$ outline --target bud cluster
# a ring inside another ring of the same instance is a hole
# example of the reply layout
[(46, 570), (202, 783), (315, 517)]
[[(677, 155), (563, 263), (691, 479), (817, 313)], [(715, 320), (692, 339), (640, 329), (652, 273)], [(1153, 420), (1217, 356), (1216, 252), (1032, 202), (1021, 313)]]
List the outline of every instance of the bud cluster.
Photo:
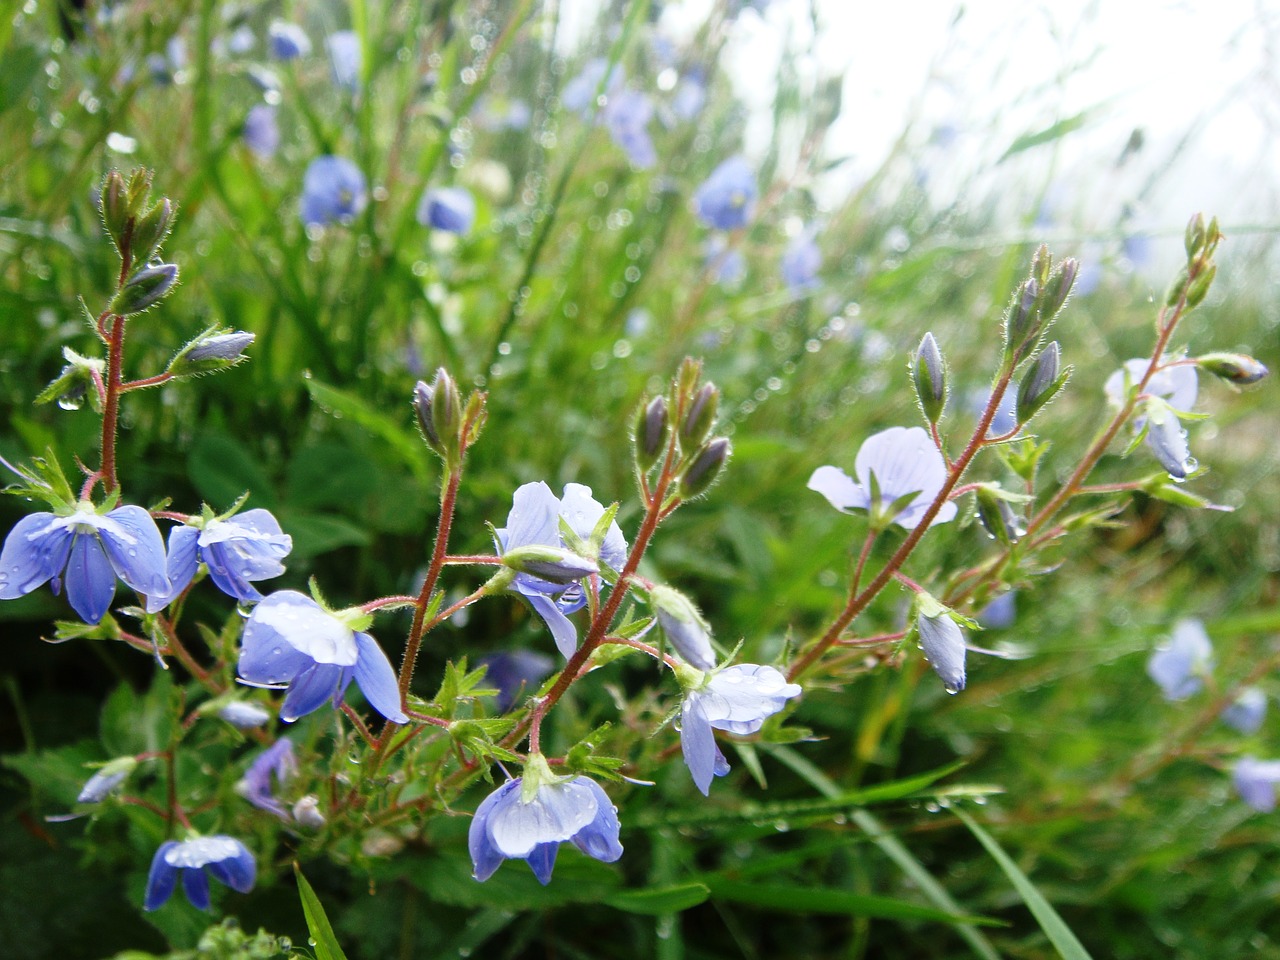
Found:
[(676, 375), (670, 395), (649, 399), (640, 405), (633, 424), (633, 459), (642, 479), (661, 461), (669, 464), (676, 481), (676, 491), (681, 500), (699, 496), (715, 482), (731, 451), (730, 441), (724, 436), (712, 436), (716, 422), (720, 392), (714, 384), (701, 382), (701, 362), (686, 358)]
[(1197, 307), (1205, 298), (1216, 274), (1216, 267), (1212, 258), (1222, 237), (1217, 218), (1213, 218), (1206, 224), (1203, 214), (1197, 213), (1188, 223), (1184, 236), (1184, 246), (1187, 256), (1187, 262), (1168, 289), (1165, 299), (1166, 306), (1175, 307), (1184, 302), (1187, 310)]
[(169, 198), (163, 197), (154, 203), (150, 202), (151, 173), (139, 167), (131, 172), (127, 181), (123, 175), (113, 170), (105, 177), (100, 195), (101, 211), (104, 225), (121, 258), (121, 283), (107, 310), (121, 317), (143, 312), (169, 294), (177, 282), (178, 270), (176, 264), (152, 263), (173, 226), (175, 207)]
[(1012, 368), (1035, 352), (1037, 346), (1066, 303), (1079, 271), (1079, 262), (1072, 258), (1066, 258), (1054, 264), (1046, 247), (1042, 245), (1033, 258), (1031, 274), (1014, 292), (1004, 319), (1005, 361)]
[(467, 449), (478, 439), (487, 416), (485, 405), (487, 394), (473, 389), (464, 407), (456, 380), (442, 367), (437, 370), (431, 384), (419, 380), (414, 388), (413, 405), (422, 435), (428, 446), (440, 456), (450, 470), (457, 468)]

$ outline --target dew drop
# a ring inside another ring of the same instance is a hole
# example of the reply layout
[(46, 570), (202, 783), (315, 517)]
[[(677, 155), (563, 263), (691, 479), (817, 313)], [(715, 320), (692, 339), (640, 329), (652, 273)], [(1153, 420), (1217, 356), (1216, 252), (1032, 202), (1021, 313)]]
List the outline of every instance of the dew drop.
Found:
[(949, 684), (944, 686), (945, 691), (950, 695), (955, 695), (959, 692), (960, 688), (959, 686)]
[(78, 410), (82, 408), (85, 400), (85, 394), (82, 390), (81, 392), (64, 394), (57, 399), (57, 404), (62, 410), (73, 411)]

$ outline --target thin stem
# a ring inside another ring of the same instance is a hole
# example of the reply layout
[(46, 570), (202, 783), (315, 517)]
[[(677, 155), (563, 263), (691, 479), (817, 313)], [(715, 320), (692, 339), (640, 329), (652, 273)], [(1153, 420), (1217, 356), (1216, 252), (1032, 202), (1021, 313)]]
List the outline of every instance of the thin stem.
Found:
[(110, 494), (118, 488), (116, 469), (116, 437), (118, 429), (118, 416), (125, 327), (125, 318), (114, 314), (104, 314), (100, 321), (110, 320), (108, 361), (101, 444), (102, 454), (100, 472), (105, 493)]
[(125, 382), (120, 385), (120, 391), (123, 392), (161, 385), (174, 379), (173, 375), (166, 372), (147, 378)]

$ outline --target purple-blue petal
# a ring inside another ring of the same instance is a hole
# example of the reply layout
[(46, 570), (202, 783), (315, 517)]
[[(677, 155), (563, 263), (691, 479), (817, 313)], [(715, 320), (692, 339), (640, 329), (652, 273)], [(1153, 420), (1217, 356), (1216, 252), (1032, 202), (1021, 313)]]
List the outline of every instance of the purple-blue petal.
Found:
[(158, 848), (151, 863), (144, 898), (144, 910), (153, 911), (166, 903), (172, 894), (177, 880), (178, 868), (172, 866), (166, 862), (165, 857), (167, 852), (178, 845), (176, 841), (167, 841)]
[(110, 525), (99, 528), (100, 538), (113, 568), (123, 582), (142, 596), (169, 596), (170, 583), (166, 573), (166, 560), (164, 542), (154, 520), (146, 510), (137, 506), (127, 505), (109, 512), (105, 517), (124, 529), (129, 538), (120, 536)]
[(588, 787), (595, 796), (597, 804), (597, 810), (595, 818), (570, 839), (585, 854), (603, 862), (613, 862), (620, 858), (623, 852), (623, 848), (619, 841), (620, 825), (617, 815), (616, 809), (605, 792), (598, 784), (586, 777), (577, 777), (574, 782)]
[(563, 613), (553, 598), (537, 593), (522, 594), (539, 616), (543, 619), (553, 636), (558, 651), (567, 659), (571, 658), (577, 648), (578, 640), (575, 626)]
[(529, 854), (526, 859), (533, 873), (540, 883), (545, 887), (550, 881), (560, 844), (559, 841), (537, 844)]
[(314, 664), (307, 669), (302, 671), (290, 684), (280, 711), (281, 720), (291, 722), (321, 707), (325, 702), (340, 698), (343, 688), (344, 670), (340, 666), (329, 664)]
[(114, 599), (116, 575), (97, 536), (90, 534), (77, 534), (74, 538), (64, 580), (69, 603), (86, 623), (99, 624)]
[(53, 513), (39, 512), (22, 518), (9, 533), (0, 554), (0, 599), (15, 599), (34, 590), (58, 574), (66, 565), (74, 534), (68, 527), (51, 525), (57, 519)]
[(504, 783), (483, 800), (476, 810), (468, 831), (468, 844), (473, 863), (473, 876), (478, 881), (484, 882), (494, 873), (506, 857), (499, 851), (493, 841), (489, 831), (489, 819), (494, 810), (501, 804), (505, 805), (512, 793), (516, 791), (517, 795), (522, 782), (517, 778)]
[(184, 891), (190, 903), (198, 909), (203, 910), (209, 910), (211, 905), (208, 879), (204, 867), (192, 867), (181, 870), (182, 875)]
[(680, 721), (680, 738), (683, 757), (697, 788), (705, 795), (709, 795), (709, 788), (714, 776), (716, 747), (713, 731), (700, 702), (700, 696), (696, 692), (689, 695), (683, 702)]
[(354, 669), (354, 679), (371, 706), (392, 723), (406, 724), (410, 718), (401, 710), (401, 701), (397, 676), (384, 651), (371, 635), (363, 632), (355, 632), (355, 639), (359, 653)]
[(222, 860), (209, 863), (208, 869), (215, 879), (237, 892), (247, 893), (252, 890), (256, 877), (256, 863), (252, 854), (239, 841), (235, 841), (239, 849), (235, 855)]
[(155, 612), (152, 606), (162, 600), (166, 603), (183, 592), (191, 582), (198, 568), (198, 530), (184, 524), (170, 529), (166, 569), (170, 584), (170, 591), (167, 597), (148, 597), (148, 612)]

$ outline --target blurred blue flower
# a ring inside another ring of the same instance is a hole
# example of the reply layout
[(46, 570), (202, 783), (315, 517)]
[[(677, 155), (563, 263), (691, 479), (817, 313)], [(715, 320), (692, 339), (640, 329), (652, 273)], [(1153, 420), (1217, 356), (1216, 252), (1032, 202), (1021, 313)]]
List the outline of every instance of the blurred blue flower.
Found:
[(1185, 700), (1203, 688), (1205, 676), (1212, 671), (1214, 659), (1210, 640), (1201, 622), (1193, 619), (1186, 619), (1175, 624), (1170, 641), (1156, 649), (1148, 660), (1147, 673), (1159, 686), (1165, 699), (1171, 701)]
[[(1016, 409), (1017, 391), (1009, 388), (1002, 396), (987, 432), (988, 437), (1002, 436), (1012, 431), (1017, 425)], [(980, 414), (990, 397), (990, 391), (985, 391), (976, 407), (976, 413)]]
[(167, 569), (171, 585), (170, 600), (185, 590), (197, 571), (200, 562), (206, 564), (211, 578), (221, 591), (243, 602), (255, 602), (263, 598), (251, 582), (280, 576), (285, 570), (282, 560), (292, 550), (292, 537), (283, 533), (278, 522), (268, 510), (258, 508), (223, 519), (214, 519), (199, 525), (179, 525), (170, 530)]
[(238, 729), (244, 730), (256, 728), (264, 725), (271, 719), (271, 713), (258, 704), (244, 701), (232, 701), (222, 706), (218, 711), (218, 716)]
[(246, 145), (259, 159), (270, 159), (279, 147), (281, 137), (276, 119), (276, 107), (266, 104), (259, 104), (251, 108), (246, 116), (243, 134)]
[(1233, 782), (1241, 798), (1250, 806), (1259, 812), (1266, 813), (1272, 812), (1276, 806), (1276, 786), (1280, 781), (1280, 761), (1262, 761), (1249, 756), (1239, 758), (1233, 769)]
[(475, 215), (475, 202), (470, 192), (463, 187), (440, 187), (427, 190), (423, 195), (417, 209), (417, 220), (421, 225), (448, 232), (464, 235), (470, 231)]
[(336, 615), (322, 608), (314, 599), (295, 591), (279, 591), (268, 596), (255, 606), (245, 624), (238, 670), (241, 681), (253, 686), (288, 688), (279, 715), (289, 723), (329, 702), (337, 708), (353, 678), (372, 707), (393, 723), (406, 723), (409, 719), (401, 710), (397, 677), (385, 653), (370, 634), (354, 630)]
[(579, 776), (571, 779), (549, 778), (527, 792), (523, 777), (509, 780), (486, 798), (477, 809), (470, 827), (468, 841), (476, 880), (485, 882), (506, 859), (525, 859), (542, 885), (549, 883), (560, 844), (568, 840), (589, 856), (604, 862), (615, 862), (624, 851), (619, 841), (620, 826), (615, 808), (601, 787), (587, 777)]
[(965, 666), (966, 654), (966, 644), (963, 631), (947, 612), (937, 616), (926, 616), (922, 611), (917, 618), (917, 627), (921, 646), (928, 661), (943, 683), (948, 693), (954, 694), (964, 689), (966, 682)]
[(86, 623), (99, 624), (114, 599), (116, 577), (147, 599), (149, 613), (164, 607), (170, 586), (165, 571), (163, 540), (150, 514), (139, 506), (122, 506), (100, 516), (90, 503), (83, 502), (68, 517), (42, 511), (25, 517), (12, 528), (0, 553), (0, 599), (17, 599), (53, 579), (53, 593), (59, 593), (64, 581), (71, 606)]
[[(927, 509), (942, 488), (947, 476), (945, 461), (927, 432), (919, 427), (906, 428), (894, 427), (873, 435), (863, 443), (855, 459), (856, 482), (835, 466), (820, 466), (809, 479), (808, 488), (821, 494), (840, 511), (869, 510), (874, 518), (895, 523), (907, 529), (914, 529), (921, 521)], [(953, 501), (943, 503), (932, 523), (946, 522), (954, 518), (958, 509)], [(876, 517), (885, 512), (893, 502), (912, 493), (918, 495), (892, 517)], [(873, 504), (871, 494), (873, 476), (878, 488), (879, 500)]]
[(713, 776), (725, 776), (730, 768), (715, 740), (713, 728), (739, 735), (748, 735), (758, 732), (766, 719), (783, 709), (787, 701), (803, 692), (799, 685), (791, 683), (773, 666), (739, 664), (707, 675), (702, 686), (688, 691), (681, 705), (680, 734), (682, 753), (695, 784), (704, 795), (708, 795)]
[(494, 131), (507, 130), (526, 130), (532, 118), (532, 110), (527, 102), (522, 99), (501, 100), (486, 96), (478, 101), (474, 113), (476, 125), (483, 129)]
[[(563, 106), (568, 110), (586, 115), (591, 113), (597, 91), (605, 77), (608, 64), (604, 58), (596, 58), (587, 62), (580, 73), (570, 80), (563, 89), (560, 100)], [(615, 64), (605, 84), (604, 94), (609, 95), (624, 82), (624, 76), (620, 66)]]
[(746, 226), (753, 214), (757, 191), (755, 175), (743, 156), (734, 156), (722, 162), (698, 188), (694, 195), (694, 204), (698, 217), (704, 224), (718, 229), (731, 230)]
[[(1184, 478), (1196, 466), (1191, 459), (1185, 433), (1176, 414), (1190, 411), (1196, 402), (1198, 387), (1196, 367), (1192, 364), (1179, 364), (1158, 370), (1149, 380), (1133, 424), (1139, 431), (1146, 426), (1146, 444), (1169, 474), (1176, 478)], [(1151, 364), (1150, 358), (1137, 358), (1126, 361), (1122, 369), (1114, 372), (1105, 383), (1104, 392), (1110, 402), (1117, 407), (1122, 406), (1127, 398), (1128, 388), (1138, 384)]]
[(281, 60), (290, 60), (307, 56), (312, 52), (312, 44), (305, 30), (299, 25), (279, 20), (273, 20), (268, 27), (268, 48), (272, 57)]
[(555, 663), (550, 657), (534, 651), (524, 650), (512, 650), (487, 655), (479, 658), (478, 663), (486, 667), (486, 681), (496, 689), (495, 708), (498, 713), (505, 713), (514, 705), (519, 697), (532, 694), (554, 669)]
[[(563, 501), (556, 497), (543, 481), (521, 485), (513, 494), (513, 505), (504, 528), (496, 530), (499, 552), (503, 553), (527, 546), (548, 546), (564, 549), (566, 545), (560, 533), (559, 523), (562, 518), (573, 532), (588, 541), (597, 522), (603, 517), (604, 507), (593, 498), (590, 487), (574, 483), (565, 485)], [(558, 650), (568, 659), (577, 647), (577, 630), (567, 616), (585, 607), (586, 599), (580, 584), (555, 583), (519, 572), (510, 587), (529, 603), (550, 629)], [(615, 520), (610, 524), (600, 550), (600, 560), (614, 570), (620, 570), (626, 560), (627, 544)]]
[(164, 905), (172, 894), (180, 874), (187, 900), (198, 909), (208, 910), (210, 906), (209, 876), (238, 892), (247, 893), (254, 887), (256, 866), (254, 858), (241, 841), (223, 834), (178, 841), (167, 841), (158, 848), (151, 864), (144, 899), (144, 910), (152, 911)]
[(681, 77), (672, 98), (671, 109), (675, 116), (681, 120), (688, 121), (694, 119), (701, 111), (705, 103), (707, 94), (705, 81), (701, 71), (693, 70)]
[(822, 256), (812, 229), (807, 229), (791, 240), (784, 252), (781, 263), (781, 276), (792, 294), (799, 294), (816, 288), (821, 285), (817, 275), (822, 265)]
[(277, 788), (298, 771), (292, 741), (287, 737), (280, 737), (275, 743), (261, 752), (252, 762), (238, 785), (238, 791), (254, 806), (268, 811), (283, 819), (289, 819), (288, 810), (274, 797), (272, 790), (272, 777)]
[(627, 89), (610, 95), (603, 113), (603, 118), (615, 143), (624, 150), (633, 166), (644, 170), (651, 167), (657, 162), (657, 155), (652, 141), (646, 128), (653, 114), (652, 100), (644, 93)]
[(1245, 735), (1252, 735), (1261, 728), (1267, 709), (1267, 695), (1258, 687), (1249, 687), (1242, 691), (1231, 705), (1222, 711), (1220, 719), (1229, 726)]
[(312, 160), (304, 175), (301, 205), (301, 218), (304, 225), (323, 225), (352, 219), (364, 209), (367, 200), (366, 181), (363, 174), (355, 164), (344, 158), (325, 155)]
[(348, 30), (334, 32), (325, 40), (330, 59), (334, 83), (338, 86), (353, 92), (357, 89), (362, 65), (362, 55), (358, 35), (353, 31)]
[(978, 613), (977, 618), (983, 627), (990, 629), (1002, 629), (1013, 625), (1016, 620), (1016, 591), (1010, 590), (990, 602)]
[(721, 234), (716, 234), (708, 238), (704, 246), (704, 264), (713, 282), (731, 287), (741, 282), (745, 278), (747, 267), (745, 258), (739, 249), (730, 247), (727, 238)]

